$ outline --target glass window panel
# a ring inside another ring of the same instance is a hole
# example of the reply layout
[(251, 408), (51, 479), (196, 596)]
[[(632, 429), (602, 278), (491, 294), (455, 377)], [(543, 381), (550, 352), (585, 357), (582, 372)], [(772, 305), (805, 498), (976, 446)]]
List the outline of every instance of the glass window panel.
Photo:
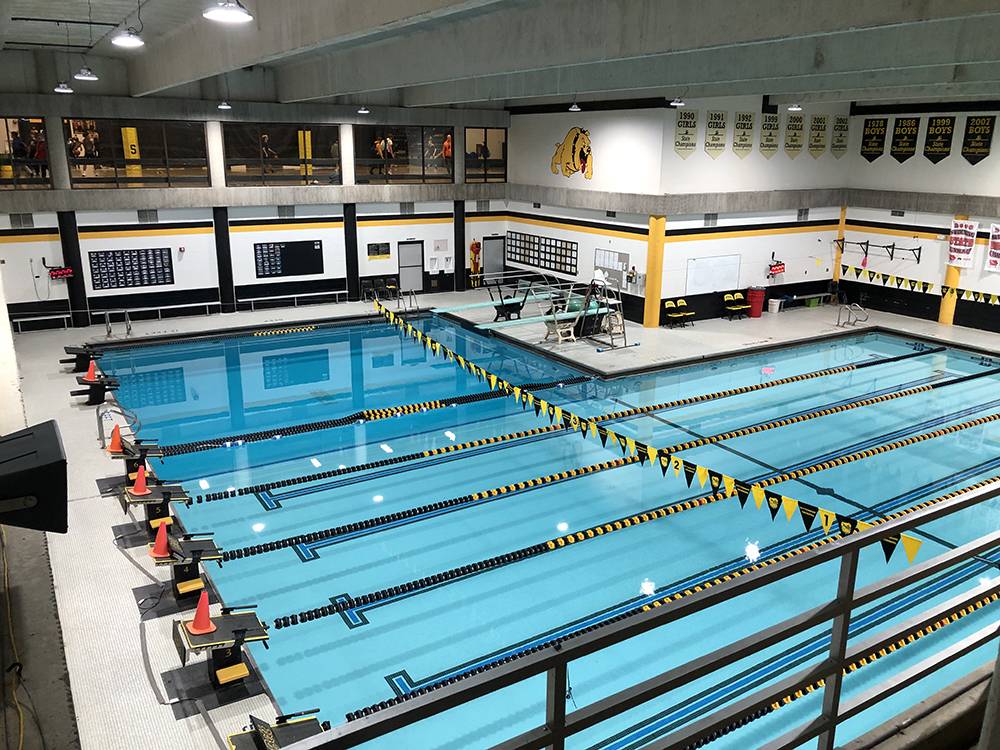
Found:
[(223, 127), (227, 185), (262, 185), (262, 163), (260, 143), (261, 139), (259, 126), (255, 124), (233, 123), (225, 123)]
[(482, 128), (466, 128), (466, 182), (480, 182), (485, 180), (485, 172), (483, 160), (481, 154), (482, 145), (486, 140), (486, 130)]
[(313, 181), (322, 184), (340, 184), (341, 180), (340, 171), (340, 158), (339, 127), (334, 125), (303, 126), (310, 134), (310, 138), (312, 158), (312, 173)]
[(304, 144), (300, 140), (300, 127), (294, 124), (281, 123), (277, 124), (260, 124), (261, 133), (259, 146), (264, 168), (263, 180), (265, 184), (303, 184), (305, 180), (304, 157)]
[(208, 186), (207, 151), (205, 137), (205, 128), (203, 123), (176, 122), (163, 122), (163, 128), (166, 147), (170, 185), (192, 186)]
[(46, 189), (51, 187), (48, 166), (48, 144), (42, 118), (12, 117), (0, 119), (0, 189)]
[(484, 158), (484, 164), (486, 180), (493, 182), (506, 182), (507, 162), (507, 152), (506, 129), (487, 129), (486, 134)]
[(424, 127), (423, 132), (424, 141), (433, 143), (440, 156), (426, 166), (425, 173), (425, 182), (453, 182), (454, 163), (453, 142), (453, 128), (447, 127)]

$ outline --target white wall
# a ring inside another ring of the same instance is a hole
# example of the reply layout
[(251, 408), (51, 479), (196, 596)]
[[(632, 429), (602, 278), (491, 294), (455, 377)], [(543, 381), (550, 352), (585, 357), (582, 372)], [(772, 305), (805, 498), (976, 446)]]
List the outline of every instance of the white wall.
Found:
[(35, 231), (29, 234), (10, 229), (10, 217), (6, 214), (0, 214), (0, 264), (2, 268), (4, 295), (9, 305), (57, 300), (68, 299), (67, 280), (50, 280), (47, 272), (42, 266), (42, 257), (49, 266), (63, 266), (61, 246), (57, 226), (56, 213), (37, 213), (33, 215)]
[[(446, 262), (451, 269), (455, 268), (456, 249), (454, 245), (454, 204), (450, 202), (428, 202), (414, 204), (414, 215), (399, 216), (399, 203), (377, 204), (359, 204), (357, 220), (359, 267), (360, 277), (398, 275), (398, 243), (408, 241), (424, 241), (425, 270), (431, 271), (431, 258), (435, 256), (435, 242), (444, 242), (447, 248), (446, 252), (437, 253), (438, 269), (445, 269)], [(390, 259), (368, 259), (368, 243), (390, 243)], [(468, 254), (468, 247), (463, 250)]]
[[(346, 254), (342, 219), (333, 220), (326, 218), (330, 213), (325, 212), (314, 221), (292, 223), (276, 219), (274, 223), (242, 225), (230, 214), (230, 240), (234, 285), (239, 286), (255, 284), (346, 278)], [(256, 272), (254, 243), (290, 242), (304, 240), (320, 240), (323, 244), (323, 274), (258, 278)]]
[[(663, 112), (659, 110), (633, 110), (625, 111), (566, 113), (512, 116), (508, 133), (508, 180), (513, 183), (630, 193), (657, 193), (659, 189), (660, 156), (663, 140)], [(593, 151), (593, 175), (588, 181), (580, 171), (568, 177), (552, 173), (551, 164), (558, 145), (566, 141), (568, 132), (575, 127), (588, 131)]]
[[(135, 211), (78, 212), (77, 219), (86, 290), (89, 297), (115, 296), (125, 294), (145, 294), (150, 296), (149, 307), (157, 304), (154, 295), (166, 292), (200, 289), (210, 289), (218, 286), (218, 277), (213, 228), (211, 224), (211, 209), (172, 209), (159, 211), (159, 222), (154, 224), (138, 224)], [(92, 284), (88, 254), (93, 251), (145, 248), (171, 248), (174, 283), (169, 285), (95, 290)], [(205, 226), (172, 226), (181, 222), (199, 222)]]
[[(680, 229), (692, 230), (692, 218), (667, 222), (661, 297), (672, 298), (687, 295), (688, 260), (698, 258), (740, 255), (739, 290), (751, 286), (770, 286), (832, 279), (834, 267), (839, 209), (812, 209), (809, 221), (829, 221), (828, 225), (819, 227), (804, 225), (796, 221), (796, 211), (790, 211), (748, 215), (735, 214), (719, 216), (719, 227), (732, 227), (732, 231), (694, 232), (687, 234), (671, 234)], [(772, 255), (786, 264), (786, 272), (770, 279), (767, 277)], [(720, 293), (733, 290), (719, 289)]]

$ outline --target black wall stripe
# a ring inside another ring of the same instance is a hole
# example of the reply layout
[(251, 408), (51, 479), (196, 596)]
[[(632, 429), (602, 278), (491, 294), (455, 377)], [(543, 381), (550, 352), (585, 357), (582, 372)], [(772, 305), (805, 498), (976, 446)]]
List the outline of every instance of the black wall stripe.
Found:
[(89, 319), (85, 279), (84, 278), (80, 245), (75, 214), (73, 211), (59, 211), (57, 217), (64, 266), (73, 269), (73, 275), (67, 279), (67, 288), (74, 327), (85, 327), (89, 325)]
[(161, 222), (145, 224), (95, 225), (83, 226), (78, 230), (85, 234), (94, 233), (127, 231), (132, 232), (154, 234), (175, 229), (198, 228), (212, 228), (212, 221), (199, 221), (195, 222)]
[(466, 291), (466, 236), (465, 232), (466, 224), (465, 200), (455, 200), (454, 205), (454, 275), (455, 291)]
[(230, 313), (236, 311), (236, 304), (231, 249), (231, 242), (228, 217), (228, 207), (213, 207), (213, 218), (216, 256), (218, 273), (219, 296), (223, 312)]
[(242, 227), (247, 226), (288, 225), (292, 225), (335, 222), (342, 222), (345, 217), (339, 216), (321, 217), (272, 218), (266, 219), (242, 219), (230, 221), (230, 226), (238, 226)]
[(355, 203), (344, 204), (344, 230), (348, 300), (357, 301), (361, 299), (359, 271), (359, 254), (357, 232), (357, 208)]

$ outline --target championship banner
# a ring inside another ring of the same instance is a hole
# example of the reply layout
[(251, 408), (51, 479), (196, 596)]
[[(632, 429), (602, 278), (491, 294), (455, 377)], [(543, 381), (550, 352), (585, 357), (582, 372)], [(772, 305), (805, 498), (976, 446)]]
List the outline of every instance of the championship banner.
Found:
[(777, 151), (779, 147), (780, 131), (780, 116), (775, 113), (762, 113), (762, 121), (760, 143), (760, 151), (766, 159), (770, 159)]
[(896, 117), (890, 147), (890, 154), (897, 162), (902, 163), (915, 155), (917, 134), (919, 129), (919, 118), (902, 118)]
[(995, 273), (1000, 273), (1000, 225), (996, 224), (991, 224), (991, 229), (989, 241), (987, 249), (985, 270)]
[(960, 267), (972, 267), (972, 255), (975, 243), (978, 226), (978, 222), (972, 221), (964, 221), (955, 219), (952, 224), (949, 241), (949, 265)]
[(696, 150), (698, 110), (678, 109), (676, 118), (675, 135), (675, 151), (683, 159), (687, 158)]
[(833, 132), (830, 150), (832, 155), (839, 160), (848, 150), (850, 116), (834, 116)]
[(705, 150), (713, 160), (725, 151), (726, 147), (726, 135), (728, 112), (724, 111), (708, 111), (707, 116), (705, 146)]
[(887, 118), (866, 118), (864, 126), (863, 137), (860, 154), (868, 161), (872, 162), (883, 154), (884, 150), (887, 125)]
[(810, 123), (808, 149), (809, 154), (816, 160), (825, 152), (827, 147), (828, 115), (812, 115), (810, 118)]
[(802, 152), (804, 145), (804, 116), (800, 114), (788, 114), (786, 121), (786, 129), (784, 147), (785, 152), (793, 159)]
[(935, 165), (950, 155), (956, 117), (952, 116), (929, 118), (928, 127), (925, 137), (924, 150), (924, 156)]
[(752, 151), (755, 116), (753, 112), (735, 112), (733, 151), (739, 158), (743, 159)]
[(965, 133), (962, 146), (962, 155), (970, 164), (975, 165), (990, 155), (992, 138), (995, 126), (996, 116), (971, 116), (967, 116)]

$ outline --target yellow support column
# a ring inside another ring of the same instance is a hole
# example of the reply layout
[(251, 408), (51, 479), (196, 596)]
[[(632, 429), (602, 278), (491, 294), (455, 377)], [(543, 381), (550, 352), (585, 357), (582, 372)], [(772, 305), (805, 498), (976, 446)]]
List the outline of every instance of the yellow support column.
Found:
[[(938, 321), (940, 324), (949, 325), (953, 324), (955, 308), (958, 296), (950, 291), (946, 293), (943, 293), (940, 305)], [(949, 264), (946, 267), (945, 277), (943, 283), (943, 287), (947, 287), (952, 290), (957, 289), (960, 282), (961, 268)], [(965, 215), (957, 215), (955, 219), (961, 221), (969, 220), (969, 216)]]
[(659, 328), (665, 230), (665, 216), (650, 216), (648, 237), (645, 294), (643, 325), (647, 328)]
[(843, 246), (843, 241), (845, 237), (846, 221), (846, 206), (842, 206), (841, 209), (838, 230), (838, 241), (836, 248), (835, 261), (832, 280), (838, 283), (840, 278)]

